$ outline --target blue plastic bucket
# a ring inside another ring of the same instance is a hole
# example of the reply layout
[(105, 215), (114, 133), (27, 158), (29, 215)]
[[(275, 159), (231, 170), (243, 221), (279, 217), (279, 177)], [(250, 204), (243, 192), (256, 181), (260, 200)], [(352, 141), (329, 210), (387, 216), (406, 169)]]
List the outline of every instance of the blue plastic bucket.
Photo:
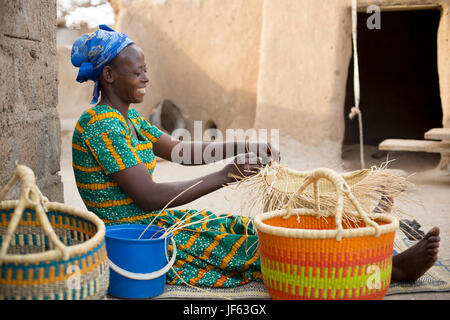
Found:
[[(124, 224), (120, 225), (114, 225), (106, 227), (106, 232), (105, 237), (107, 254), (110, 265), (110, 281), (108, 290), (108, 294), (116, 297), (129, 298), (147, 298), (157, 296), (164, 292), (166, 278), (166, 274), (175, 261), (176, 251), (175, 243), (172, 237), (172, 233), (165, 238), (158, 238), (164, 233), (164, 229), (160, 227), (132, 224)], [(173, 248), (171, 260), (167, 262), (167, 250), (169, 243), (169, 238), (172, 242)], [(148, 228), (139, 240), (139, 237), (146, 228)]]

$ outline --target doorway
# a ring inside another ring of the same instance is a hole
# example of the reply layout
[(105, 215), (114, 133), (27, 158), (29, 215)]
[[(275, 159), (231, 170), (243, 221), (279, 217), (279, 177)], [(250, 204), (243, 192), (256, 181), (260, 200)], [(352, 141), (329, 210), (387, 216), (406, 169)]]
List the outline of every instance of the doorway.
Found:
[[(435, 8), (430, 10), (394, 11), (381, 12), (381, 29), (369, 29), (366, 25), (366, 20), (370, 15), (364, 12), (358, 14), (358, 50), (360, 81), (360, 107), (363, 119), (364, 144), (376, 146), (385, 139), (391, 138), (400, 139), (423, 139), (426, 131), (432, 128), (442, 126), (442, 109), (440, 97), (439, 80), (437, 69), (437, 34), (441, 12)], [(357, 117), (349, 119), (350, 108), (354, 106), (353, 79), (353, 56), (348, 71), (344, 112), (345, 116), (345, 126), (344, 145), (359, 144), (359, 130)]]

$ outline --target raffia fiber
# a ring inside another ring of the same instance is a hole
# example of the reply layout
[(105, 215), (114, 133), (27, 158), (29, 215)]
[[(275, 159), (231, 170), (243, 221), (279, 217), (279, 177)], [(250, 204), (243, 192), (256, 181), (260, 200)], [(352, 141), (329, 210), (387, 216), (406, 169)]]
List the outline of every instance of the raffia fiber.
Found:
[[(253, 217), (261, 213), (282, 209), (293, 196), (292, 208), (314, 208), (314, 187), (311, 183), (301, 194), (295, 192), (301, 187), (310, 171), (295, 171), (283, 165), (271, 162), (254, 175), (246, 177), (235, 177), (237, 181), (230, 185), (245, 196), (240, 203), (239, 214)], [(349, 186), (351, 191), (369, 217), (381, 212), (389, 212), (399, 218), (410, 214), (401, 209), (401, 204), (407, 202), (417, 202), (412, 195), (416, 188), (413, 183), (409, 181), (407, 177), (398, 170), (386, 169), (387, 163), (377, 167), (344, 173), (340, 173)], [(337, 200), (335, 186), (328, 180), (322, 179), (318, 181), (319, 199), (321, 212), (326, 215), (333, 215), (336, 207)], [(344, 217), (352, 220), (355, 216), (355, 210), (349, 199), (344, 198)]]

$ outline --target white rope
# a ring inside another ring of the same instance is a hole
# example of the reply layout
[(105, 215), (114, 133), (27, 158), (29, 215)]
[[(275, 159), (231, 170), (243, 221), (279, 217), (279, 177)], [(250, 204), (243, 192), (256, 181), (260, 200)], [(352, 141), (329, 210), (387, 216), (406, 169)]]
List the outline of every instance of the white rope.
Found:
[(360, 156), (361, 168), (364, 169), (365, 167), (364, 154), (363, 133), (362, 114), (359, 108), (360, 100), (360, 91), (359, 68), (358, 64), (357, 41), (357, 0), (352, 0), (352, 33), (353, 47), (354, 79), (354, 94), (355, 106), (351, 108), (351, 111), (348, 118), (353, 119), (354, 115), (358, 115), (359, 134), (360, 142)]

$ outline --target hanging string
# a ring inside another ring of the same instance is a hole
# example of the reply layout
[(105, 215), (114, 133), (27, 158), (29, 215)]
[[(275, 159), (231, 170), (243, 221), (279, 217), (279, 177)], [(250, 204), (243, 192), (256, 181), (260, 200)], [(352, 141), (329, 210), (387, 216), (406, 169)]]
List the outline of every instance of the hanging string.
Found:
[(349, 118), (353, 119), (355, 115), (358, 115), (359, 132), (360, 144), (360, 158), (361, 168), (364, 169), (365, 168), (364, 153), (364, 143), (362, 117), (361, 111), (359, 107), (360, 101), (360, 91), (359, 68), (358, 64), (357, 41), (357, 0), (352, 0), (352, 29), (353, 51), (353, 55), (354, 85), (354, 94), (355, 106), (351, 108), (351, 112), (349, 114)]

